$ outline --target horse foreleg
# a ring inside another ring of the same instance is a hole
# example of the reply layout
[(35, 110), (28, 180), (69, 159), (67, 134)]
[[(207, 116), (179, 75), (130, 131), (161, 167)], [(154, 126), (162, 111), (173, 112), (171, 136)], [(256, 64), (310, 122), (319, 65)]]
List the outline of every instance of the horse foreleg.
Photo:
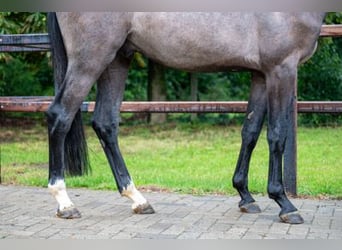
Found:
[(275, 67), (272, 71), (268, 73), (266, 78), (267, 84), (268, 106), (268, 128), (267, 135), (269, 146), (269, 167), (268, 190), (269, 197), (275, 200), (277, 204), (282, 208), (279, 215), (281, 220), (286, 223), (295, 224), (303, 223), (303, 219), (298, 212), (295, 206), (288, 199), (285, 192), (283, 183), (282, 164), (287, 132), (287, 128), (289, 125), (291, 111), (295, 97), (295, 89), (297, 77), (297, 68), (293, 61), (289, 60), (281, 65)]
[(248, 174), (250, 161), (253, 150), (256, 144), (261, 131), (266, 111), (266, 87), (264, 77), (257, 72), (253, 72), (252, 83), (250, 95), (247, 110), (247, 114), (243, 126), (241, 134), (242, 138), (242, 142), (240, 152), (233, 179), (233, 185), (239, 193), (241, 198), (239, 205), (241, 212), (256, 213), (262, 212), (250, 193), (248, 189)]
[(154, 213), (154, 210), (144, 197), (136, 188), (128, 171), (118, 145), (119, 113), (123, 95), (129, 64), (129, 60), (119, 57), (112, 62), (112, 63), (102, 74), (99, 79), (97, 85), (97, 92), (96, 105), (92, 125), (100, 141), (108, 160), (116, 182), (119, 191), (121, 195), (130, 198), (133, 202), (132, 208), (135, 213), (144, 214)]

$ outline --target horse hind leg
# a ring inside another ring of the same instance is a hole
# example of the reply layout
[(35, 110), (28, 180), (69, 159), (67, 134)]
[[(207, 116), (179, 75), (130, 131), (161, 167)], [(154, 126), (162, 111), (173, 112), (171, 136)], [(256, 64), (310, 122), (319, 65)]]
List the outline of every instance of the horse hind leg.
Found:
[(65, 142), (66, 138), (76, 114), (83, 100), (88, 93), (95, 79), (96, 78), (85, 75), (81, 77), (77, 77), (70, 71), (66, 76), (64, 80), (65, 82), (64, 86), (58, 93), (46, 114), (48, 123), (49, 145), (49, 180), (48, 187), (58, 204), (57, 217), (69, 219), (74, 218), (78, 218), (81, 216), (79, 212), (75, 207), (68, 195), (66, 189), (64, 174), (66, 167)]
[(247, 110), (247, 114), (243, 126), (241, 134), (242, 142), (238, 160), (233, 178), (233, 185), (239, 193), (241, 198), (239, 205), (240, 211), (248, 213), (259, 213), (261, 210), (248, 190), (248, 177), (249, 165), (252, 153), (260, 134), (266, 112), (266, 88), (264, 76), (257, 72), (253, 72), (251, 90)]
[(143, 196), (136, 188), (128, 171), (119, 148), (118, 140), (118, 136), (120, 108), (122, 100), (130, 60), (127, 59), (118, 55), (116, 59), (112, 62), (102, 74), (99, 79), (97, 85), (97, 92), (96, 105), (92, 123), (94, 129), (100, 141), (106, 155), (119, 191), (121, 195), (130, 198), (133, 202), (132, 208), (134, 213), (143, 214), (149, 214), (154, 213), (154, 209), (152, 207)]
[(67, 193), (64, 178), (59, 178), (55, 181), (51, 181), (51, 178), (48, 185), (50, 192), (53, 196), (54, 196), (58, 203), (59, 204), (57, 209), (56, 216), (63, 219), (72, 219), (81, 218), (81, 214), (70, 199)]
[[(51, 43), (54, 54), (54, 65), (56, 76), (56, 83), (61, 83), (56, 85), (60, 87), (53, 103), (50, 107), (47, 113), (49, 130), (50, 162), (49, 175), (49, 189), (56, 199), (58, 203), (58, 209), (57, 216), (64, 218), (73, 218), (79, 216), (75, 211), (74, 206), (67, 194), (64, 179), (64, 171), (68, 165), (66, 158), (71, 155), (64, 150), (70, 148), (64, 146), (77, 140), (69, 140), (68, 135), (73, 120), (83, 101), (89, 92), (92, 86), (98, 79), (101, 74), (115, 58), (117, 52), (126, 39), (128, 26), (127, 23), (127, 18), (131, 14), (109, 13), (74, 13), (60, 12), (50, 18), (50, 32), (53, 38)], [(66, 46), (63, 46), (57, 49), (57, 45), (62, 43), (63, 41)], [(116, 24), (112, 27), (107, 23), (112, 21)], [(66, 58), (60, 60), (67, 55), (67, 63), (65, 63)], [(57, 28), (59, 23), (60, 30)]]

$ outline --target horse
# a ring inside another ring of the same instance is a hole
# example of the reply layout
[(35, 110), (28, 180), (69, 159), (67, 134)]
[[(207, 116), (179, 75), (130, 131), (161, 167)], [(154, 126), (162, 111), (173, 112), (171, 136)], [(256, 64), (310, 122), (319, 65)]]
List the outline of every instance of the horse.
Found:
[(288, 127), (291, 120), (291, 112), (295, 112), (293, 105), (296, 95), (296, 83), (298, 66), (312, 56), (315, 50), (325, 14), (304, 12), (293, 13), (271, 12), (254, 13), (250, 12), (228, 12), (224, 13), (208, 12), (106, 12), (64, 13), (48, 13), (48, 29), (50, 36), (54, 71), (55, 97), (46, 114), (48, 125), (49, 151), (49, 169), (48, 188), (58, 203), (56, 215), (61, 218), (70, 219), (81, 217), (81, 214), (67, 194), (65, 180), (65, 172), (75, 175), (81, 175), (89, 172), (87, 151), (80, 113), (80, 106), (96, 81), (97, 87), (96, 104), (92, 120), (92, 124), (106, 155), (120, 194), (131, 199), (133, 212), (139, 214), (151, 214), (155, 212), (151, 205), (136, 187), (126, 166), (118, 144), (118, 136), (120, 109), (128, 70), (134, 53), (140, 52), (153, 61), (165, 66), (191, 72), (210, 72), (227, 71), (233, 69), (246, 69), (252, 72), (251, 88), (247, 111), (241, 133), (242, 142), (240, 152), (232, 182), (241, 197), (239, 207), (242, 212), (251, 213), (260, 213), (262, 211), (248, 190), (248, 178), (249, 164), (253, 150), (257, 142), (265, 117), (267, 117), (267, 139), (269, 147), (269, 169), (267, 189), (268, 194), (280, 207), (280, 221), (291, 224), (300, 224), (304, 221), (298, 210), (287, 197), (283, 183), (282, 163)]

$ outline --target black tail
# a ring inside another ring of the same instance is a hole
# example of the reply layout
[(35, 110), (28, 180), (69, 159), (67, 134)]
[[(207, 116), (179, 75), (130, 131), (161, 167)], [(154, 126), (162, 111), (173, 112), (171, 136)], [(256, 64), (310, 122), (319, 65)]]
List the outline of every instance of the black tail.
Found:
[[(66, 169), (67, 173), (73, 176), (77, 176), (87, 174), (90, 170), (88, 155), (87, 145), (83, 127), (81, 114), (81, 110), (79, 110), (76, 115), (72, 124), (71, 128), (66, 137), (65, 144), (65, 159)], [(68, 62), (63, 40), (57, 19), (56, 13), (48, 13), (48, 17), (47, 20), (51, 46), (53, 69), (54, 67), (54, 74), (55, 96), (59, 91), (63, 83), (66, 74), (67, 66)]]

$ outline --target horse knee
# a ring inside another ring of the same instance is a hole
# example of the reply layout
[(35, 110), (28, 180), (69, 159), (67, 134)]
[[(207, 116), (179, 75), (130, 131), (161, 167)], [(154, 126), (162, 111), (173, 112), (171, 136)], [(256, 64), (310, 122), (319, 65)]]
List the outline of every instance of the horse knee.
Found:
[(58, 134), (59, 135), (67, 134), (70, 128), (72, 123), (72, 119), (61, 109), (57, 107), (53, 106), (52, 106), (47, 110), (46, 115), (48, 124), (49, 132), (50, 135)]

